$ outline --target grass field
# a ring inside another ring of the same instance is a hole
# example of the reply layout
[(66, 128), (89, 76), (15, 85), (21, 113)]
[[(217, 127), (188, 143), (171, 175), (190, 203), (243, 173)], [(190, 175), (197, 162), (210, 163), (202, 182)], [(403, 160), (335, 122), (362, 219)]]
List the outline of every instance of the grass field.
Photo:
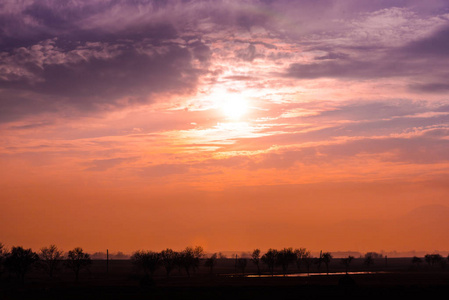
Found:
[[(389, 258), (386, 264), (384, 259), (377, 260), (367, 271), (362, 259), (355, 259), (351, 265), (350, 272), (370, 271), (370, 274), (358, 274), (350, 275), (350, 282), (346, 281), (347, 277), (343, 274), (334, 275), (336, 271), (345, 273), (339, 259), (333, 259), (329, 267), (330, 276), (325, 274), (326, 270), (324, 264), (319, 271), (315, 265), (310, 270), (312, 276), (290, 277), (245, 277), (240, 270), (236, 270), (233, 259), (219, 259), (212, 275), (207, 267), (201, 266), (190, 278), (181, 270), (174, 270), (168, 278), (163, 267), (157, 271), (153, 280), (142, 283), (143, 274), (136, 270), (129, 260), (117, 260), (109, 261), (108, 269), (105, 260), (95, 260), (89, 269), (81, 272), (79, 282), (75, 282), (73, 273), (69, 270), (62, 268), (52, 280), (39, 270), (34, 270), (27, 275), (25, 283), (19, 283), (13, 277), (3, 274), (0, 287), (0, 299), (161, 299), (311, 299), (335, 297), (373, 299), (390, 298), (400, 299), (419, 296), (430, 299), (441, 294), (449, 295), (449, 269), (444, 269), (439, 266), (433, 268), (426, 265), (412, 266), (410, 258)], [(255, 266), (249, 261), (244, 275), (257, 273)], [(297, 273), (297, 266), (290, 266), (290, 273)]]

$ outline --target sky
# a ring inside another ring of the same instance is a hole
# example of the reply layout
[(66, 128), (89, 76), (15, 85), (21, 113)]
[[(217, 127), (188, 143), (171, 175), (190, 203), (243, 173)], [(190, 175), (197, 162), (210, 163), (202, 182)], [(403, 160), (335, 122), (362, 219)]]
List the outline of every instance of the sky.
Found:
[(20, 245), (37, 249), (53, 243), (66, 251), (79, 245), (88, 251), (130, 252), (142, 249), (158, 251), (168, 247), (178, 250), (199, 244), (207, 251), (246, 251), (258, 248), (304, 247), (313, 251), (372, 251), (449, 250), (449, 70), (449, 3), (443, 0), (374, 0), (223, 1), (103, 0), (2, 0), (0, 6), (0, 241), (8, 247)]

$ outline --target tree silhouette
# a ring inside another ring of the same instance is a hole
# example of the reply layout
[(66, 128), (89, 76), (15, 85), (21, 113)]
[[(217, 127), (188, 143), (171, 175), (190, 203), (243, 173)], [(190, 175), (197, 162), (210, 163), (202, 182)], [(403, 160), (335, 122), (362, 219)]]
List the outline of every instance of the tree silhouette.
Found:
[(274, 267), (276, 263), (277, 252), (278, 252), (277, 250), (273, 249), (270, 248), (261, 258), (262, 262), (267, 265), (269, 271), (272, 276), (274, 275)]
[(246, 274), (245, 273), (245, 269), (247, 265), (247, 259), (245, 258), (239, 258), (236, 263), (237, 263), (237, 268), (241, 270), (242, 271), (242, 275)]
[(364, 263), (368, 269), (369, 267), (370, 269), (370, 267), (374, 262), (373, 256), (372, 252), (370, 252), (365, 254)]
[(296, 256), (296, 264), (298, 271), (299, 273), (300, 271), (302, 262), (304, 257), (307, 252), (308, 251), (304, 248), (298, 248), (300, 249), (295, 249), (294, 252)]
[(341, 262), (345, 267), (345, 271), (347, 275), (349, 271), (350, 264), (354, 258), (353, 256), (348, 256), (347, 258), (343, 258), (342, 257)]
[(160, 252), (161, 261), (166, 271), (166, 273), (167, 277), (168, 277), (175, 266), (177, 261), (178, 253), (169, 248), (168, 248)]
[(312, 264), (314, 260), (314, 259), (311, 254), (309, 250), (302, 255), (302, 261), (306, 267), (308, 276), (310, 276), (310, 267)]
[(432, 264), (432, 258), (431, 254), (426, 254), (424, 258), (426, 262), (430, 267)]
[(320, 253), (319, 257), (314, 259), (314, 262), (317, 266), (318, 271), (320, 271), (321, 265), (323, 261), (323, 256), (322, 256), (323, 254), (321, 250)]
[(213, 269), (216, 264), (217, 258), (217, 253), (215, 253), (208, 258), (207, 258), (205, 262), (205, 266), (209, 268), (210, 269), (210, 273), (212, 276), (213, 272)]
[(439, 254), (426, 254), (425, 256), (425, 260), (429, 265), (429, 266), (433, 267), (434, 265), (438, 263), (442, 263), (443, 261), (443, 257)]
[(0, 245), (0, 279), (3, 272), (3, 264), (4, 258), (6, 254), (6, 251), (4, 246), (1, 242)]
[(83, 252), (83, 250), (81, 247), (77, 247), (70, 251), (69, 250), (65, 263), (66, 267), (72, 270), (75, 274), (75, 279), (77, 283), (79, 279), (79, 274), (80, 270), (85, 269), (89, 269), (87, 268), (91, 265), (92, 261), (89, 254)]
[(443, 257), (439, 254), (433, 254), (432, 257), (432, 265), (439, 264), (443, 263), (444, 262)]
[(20, 246), (12, 248), (10, 253), (7, 253), (4, 264), (6, 268), (10, 272), (16, 274), (18, 279), (22, 282), (24, 282), (26, 273), (27, 273), (35, 262), (39, 260), (38, 255), (30, 249), (25, 249)]
[(50, 278), (54, 278), (53, 277), (54, 272), (58, 270), (60, 264), (62, 259), (63, 259), (63, 251), (58, 249), (57, 246), (52, 244), (48, 247), (44, 247), (40, 249), (40, 255), (41, 267), (46, 271)]
[(322, 260), (326, 266), (327, 275), (329, 275), (329, 265), (332, 258), (332, 256), (330, 252), (325, 252), (320, 256), (322, 256)]
[(260, 268), (259, 262), (260, 264), (260, 249), (255, 249), (252, 253), (251, 257), (251, 261), (256, 265), (257, 269), (257, 273), (260, 277), (261, 273)]
[(190, 276), (190, 270), (193, 269), (194, 271), (199, 267), (200, 261), (200, 260), (204, 254), (203, 248), (199, 246), (198, 246), (194, 248), (188, 247), (179, 254), (179, 262), (180, 266), (184, 268), (188, 276), (189, 278)]
[(149, 277), (147, 276), (153, 277), (154, 272), (156, 271), (160, 264), (160, 254), (155, 252), (149, 251), (136, 251), (131, 257), (131, 262), (137, 267), (143, 270), (145, 277)]
[(419, 268), (419, 266), (422, 262), (422, 259), (416, 256), (415, 255), (412, 259), (412, 263), (413, 265), (417, 265)]
[(296, 259), (296, 255), (293, 250), (292, 248), (285, 248), (277, 252), (276, 259), (276, 263), (282, 267), (282, 271), (284, 276), (286, 276), (289, 264), (290, 264), (294, 263)]
[(365, 257), (370, 256), (374, 259), (378, 259), (383, 258), (383, 255), (379, 253), (375, 252), (367, 252), (365, 255)]

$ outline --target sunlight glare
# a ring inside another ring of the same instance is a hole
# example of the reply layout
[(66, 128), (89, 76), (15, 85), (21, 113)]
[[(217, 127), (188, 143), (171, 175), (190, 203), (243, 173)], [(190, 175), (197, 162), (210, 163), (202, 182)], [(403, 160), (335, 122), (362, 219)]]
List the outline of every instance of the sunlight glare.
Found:
[(245, 98), (232, 96), (232, 98), (223, 99), (220, 106), (221, 110), (226, 117), (230, 119), (237, 120), (244, 116), (247, 112), (248, 108), (247, 100)]

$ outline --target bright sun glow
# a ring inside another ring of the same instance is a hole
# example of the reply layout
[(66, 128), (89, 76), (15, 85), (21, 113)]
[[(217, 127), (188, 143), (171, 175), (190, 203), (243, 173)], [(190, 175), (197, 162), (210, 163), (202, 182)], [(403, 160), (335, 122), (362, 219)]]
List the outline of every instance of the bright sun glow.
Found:
[(235, 120), (239, 119), (244, 116), (247, 112), (248, 111), (248, 107), (247, 100), (241, 97), (232, 97), (234, 98), (223, 99), (220, 104), (221, 107), (220, 107), (224, 115), (229, 118)]

